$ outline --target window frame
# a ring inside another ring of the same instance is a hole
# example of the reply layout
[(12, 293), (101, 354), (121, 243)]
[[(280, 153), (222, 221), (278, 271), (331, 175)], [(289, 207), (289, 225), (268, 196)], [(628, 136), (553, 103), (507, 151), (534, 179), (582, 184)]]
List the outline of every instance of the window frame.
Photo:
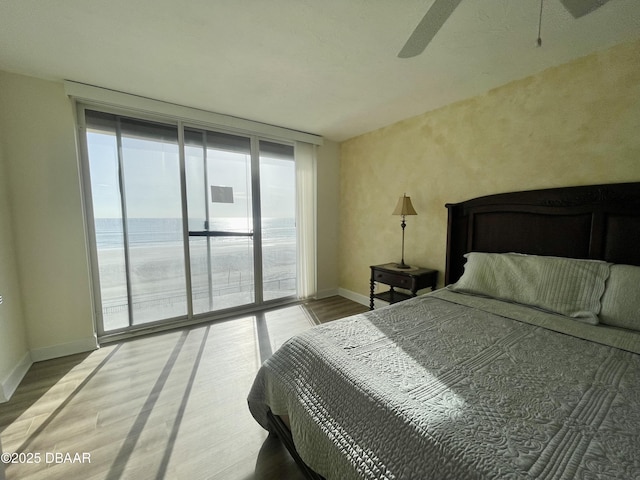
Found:
[[(268, 307), (298, 301), (298, 297), (285, 297), (273, 300), (264, 301), (262, 294), (263, 285), (261, 216), (260, 205), (260, 155), (259, 146), (262, 141), (290, 146), (294, 148), (294, 162), (297, 162), (295, 154), (302, 139), (312, 141), (311, 148), (322, 143), (321, 137), (269, 126), (267, 130), (278, 135), (266, 135), (262, 132), (248, 131), (244, 128), (235, 128), (206, 121), (202, 118), (219, 119), (219, 115), (169, 104), (168, 110), (179, 109), (181, 116), (175, 116), (165, 113), (107, 104), (102, 101), (90, 100), (72, 97), (78, 130), (79, 160), (87, 241), (89, 248), (89, 263), (93, 297), (94, 327), (100, 341), (109, 341), (158, 330), (208, 321), (244, 313), (248, 313)], [(178, 136), (182, 209), (184, 228), (184, 261), (188, 308), (187, 316), (163, 320), (112, 331), (104, 331), (98, 267), (98, 256), (88, 155), (87, 132), (85, 117), (85, 110), (90, 110), (129, 117), (138, 120), (162, 124), (177, 128)], [(254, 256), (255, 294), (254, 303), (244, 307), (193, 315), (191, 269), (189, 254), (184, 138), (185, 129), (189, 128), (245, 136), (251, 140), (251, 180), (253, 192), (253, 201), (254, 245)], [(265, 125), (250, 121), (243, 121), (242, 127)], [(193, 110), (197, 113), (196, 118), (183, 118), (185, 114)], [(149, 101), (152, 105), (165, 104), (154, 100), (142, 99), (147, 106)], [(292, 132), (294, 138), (284, 138), (279, 135), (285, 132)], [(133, 96), (107, 91), (116, 94), (122, 99), (128, 99)], [(300, 262), (300, 239), (297, 237), (298, 251), (298, 265)], [(315, 249), (307, 255), (314, 255), (311, 264), (315, 264)], [(296, 224), (298, 224), (299, 209), (296, 204)]]

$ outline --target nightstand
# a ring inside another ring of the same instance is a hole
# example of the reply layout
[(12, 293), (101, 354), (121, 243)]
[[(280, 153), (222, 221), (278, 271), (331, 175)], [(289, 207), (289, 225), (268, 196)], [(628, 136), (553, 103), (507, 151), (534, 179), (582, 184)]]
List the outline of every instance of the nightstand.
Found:
[[(387, 263), (389, 264), (375, 265), (370, 267), (371, 271), (370, 290), (370, 310), (374, 310), (374, 299), (377, 298), (393, 304), (416, 296), (419, 290), (430, 287), (433, 291), (436, 288), (438, 272), (436, 270), (419, 267), (411, 267), (407, 269), (400, 269), (396, 267), (397, 263)], [(391, 290), (374, 295), (375, 286), (376, 282), (389, 285)], [(411, 294), (396, 291), (393, 287), (409, 290)]]

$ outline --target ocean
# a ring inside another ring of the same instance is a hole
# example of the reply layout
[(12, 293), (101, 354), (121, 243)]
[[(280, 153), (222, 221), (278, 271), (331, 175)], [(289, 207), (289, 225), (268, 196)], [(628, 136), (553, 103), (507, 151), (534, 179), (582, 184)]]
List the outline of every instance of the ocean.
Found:
[[(174, 218), (130, 218), (127, 225), (130, 245), (175, 242), (181, 242), (183, 238), (182, 219)], [(105, 247), (121, 247), (123, 240), (123, 227), (121, 218), (95, 218), (96, 240), (98, 248)], [(287, 239), (295, 239), (296, 234), (295, 227), (295, 219), (291, 218), (263, 218), (262, 232), (264, 240)], [(209, 231), (229, 231), (246, 232), (252, 229), (247, 227), (245, 218), (230, 217), (213, 220), (209, 227)], [(189, 219), (189, 229), (193, 231), (205, 231), (203, 222)], [(228, 237), (232, 242), (233, 237)]]
[[(95, 222), (104, 331), (127, 327), (129, 323), (127, 304), (131, 298), (133, 316), (132, 325), (187, 315), (187, 288), (184, 259), (182, 220), (172, 218), (134, 218), (128, 220), (129, 256), (129, 270), (125, 266), (123, 227), (121, 219), (101, 218)], [(191, 236), (189, 244), (193, 313), (197, 314), (253, 303), (255, 285), (253, 261), (253, 243), (250, 237), (213, 237), (209, 243), (206, 237)], [(262, 266), (264, 299), (269, 300), (296, 295), (296, 232), (294, 219), (288, 218), (263, 219)], [(245, 219), (222, 218), (211, 224), (210, 230), (247, 232)], [(192, 222), (191, 229), (202, 231), (202, 222)], [(129, 277), (129, 294), (127, 290), (127, 273)]]

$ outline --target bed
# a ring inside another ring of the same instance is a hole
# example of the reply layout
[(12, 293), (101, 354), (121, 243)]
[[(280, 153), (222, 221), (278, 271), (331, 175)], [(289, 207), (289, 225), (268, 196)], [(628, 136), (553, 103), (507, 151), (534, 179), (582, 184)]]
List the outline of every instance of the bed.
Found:
[(313, 328), (289, 340), (261, 366), (248, 397), (249, 409), (257, 422), (280, 437), (309, 478), (348, 479), (640, 479), (640, 298), (640, 182), (563, 188), (499, 194), (449, 205), (445, 288), (400, 303)]

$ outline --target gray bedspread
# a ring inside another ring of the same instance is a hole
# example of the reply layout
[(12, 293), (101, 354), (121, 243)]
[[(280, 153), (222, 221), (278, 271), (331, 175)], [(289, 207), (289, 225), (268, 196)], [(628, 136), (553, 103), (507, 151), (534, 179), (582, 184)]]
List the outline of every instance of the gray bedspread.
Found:
[[(510, 319), (506, 316), (526, 317), (529, 309), (507, 305), (482, 309), (482, 300), (474, 299), (475, 309), (456, 300), (461, 295), (446, 291), (439, 295), (426, 295), (406, 302), (316, 327), (291, 339), (262, 365), (248, 398), (250, 411), (260, 424), (267, 428), (266, 411), (289, 415), (292, 434), (299, 454), (311, 468), (330, 480), (369, 479), (457, 479), (640, 479), (640, 358), (638, 354), (527, 323), (527, 318)], [(540, 324), (543, 313), (532, 310), (533, 322)], [(558, 316), (550, 315), (549, 324), (558, 320)], [(572, 322), (560, 317), (560, 322)]]

